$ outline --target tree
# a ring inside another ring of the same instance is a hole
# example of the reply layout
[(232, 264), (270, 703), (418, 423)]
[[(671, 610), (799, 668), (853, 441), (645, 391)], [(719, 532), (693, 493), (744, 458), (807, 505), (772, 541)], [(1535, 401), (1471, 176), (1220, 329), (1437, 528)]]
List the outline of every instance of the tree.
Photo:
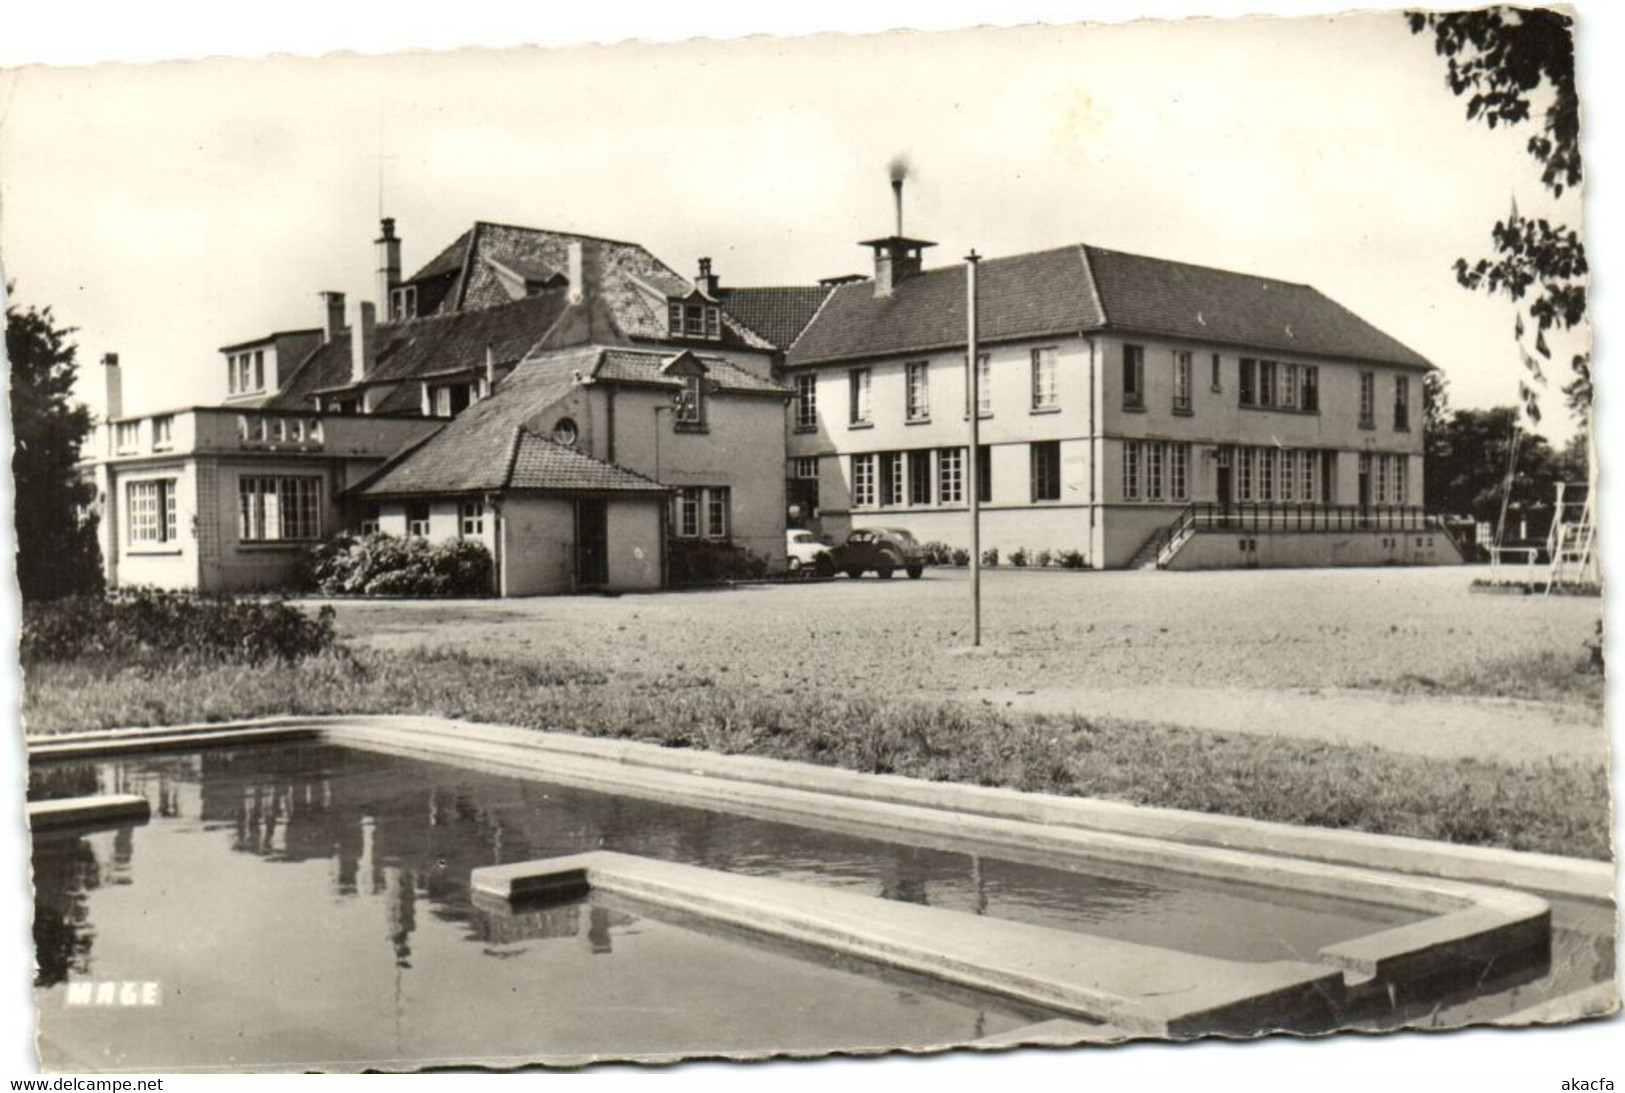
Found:
[[(1528, 122), (1537, 100), (1544, 103), (1538, 130), (1527, 140), (1527, 151), (1542, 168), (1541, 183), (1557, 197), (1582, 181), (1572, 19), (1556, 11), (1502, 8), (1444, 14), (1409, 13), (1406, 17), (1413, 34), (1432, 29), (1436, 53), (1448, 60), (1447, 83), (1454, 96), (1467, 95), (1466, 116), (1494, 128)], [(1544, 365), (1552, 356), (1546, 334), (1579, 326), (1585, 320), (1588, 265), (1578, 232), (1547, 220), (1521, 217), (1514, 203), (1506, 220), (1497, 222), (1492, 232), (1495, 257), (1456, 261), (1457, 281), (1468, 289), (1504, 294), (1519, 303), (1528, 297), (1527, 311), (1536, 328), (1533, 354), (1523, 349), (1524, 362), (1534, 378), (1544, 383)], [(1572, 354), (1570, 365), (1575, 377), (1561, 389), (1583, 422), (1588, 422), (1592, 393), (1589, 351)], [(1526, 386), (1524, 399), (1531, 416), (1538, 420), (1539, 409), (1534, 388)], [(1520, 312), (1516, 330), (1521, 349), (1527, 328)]]
[(102, 588), (102, 572), (94, 512), (95, 489), (76, 469), (84, 441), (91, 429), (91, 415), (83, 405), (69, 402), (77, 368), (71, 328), (58, 328), (49, 308), (21, 311), (7, 305), (5, 347), (10, 364), (11, 411), (14, 436), (15, 525), (17, 537), (17, 577), (24, 601), (46, 600)]
[[(1496, 524), (1505, 492), (1509, 511), (1525, 516), (1545, 512), (1532, 525), (1532, 534), (1544, 534), (1557, 483), (1569, 479), (1574, 469), (1571, 461), (1554, 453), (1545, 438), (1526, 432), (1515, 438), (1519, 408), (1510, 406), (1481, 410), (1458, 410), (1425, 435), (1425, 506), (1430, 510)], [(1517, 443), (1516, 458), (1510, 460), (1514, 472), (1510, 490), (1506, 487), (1512, 444)]]

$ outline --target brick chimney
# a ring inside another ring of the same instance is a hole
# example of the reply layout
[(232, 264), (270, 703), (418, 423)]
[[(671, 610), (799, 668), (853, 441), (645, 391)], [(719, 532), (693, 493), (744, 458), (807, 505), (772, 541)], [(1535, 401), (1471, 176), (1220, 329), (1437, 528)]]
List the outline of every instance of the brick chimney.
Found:
[(378, 305), (384, 308), (386, 315), (391, 314), (391, 302), (394, 297), (394, 291), (401, 283), (401, 241), (395, 236), (395, 219), (386, 217), (381, 220), (381, 233), (375, 244), (377, 262), (376, 279), (376, 294)]
[(351, 343), (351, 383), (360, 383), (373, 373), (376, 363), (377, 344), (376, 325), (376, 308), (372, 302), (362, 301), (355, 305), (350, 327)]
[(331, 342), (345, 327), (345, 293), (330, 290), (319, 293), (324, 303), (323, 324), (323, 342)]
[(893, 236), (864, 241), (860, 244), (872, 248), (874, 259), (874, 294), (876, 298), (889, 298), (903, 281), (918, 274), (921, 270), (923, 249), (937, 245), (931, 242), (903, 236), (902, 176), (894, 176), (891, 181), (896, 211), (896, 230)]
[(713, 299), (720, 285), (720, 279), (712, 271), (712, 259), (708, 257), (701, 257), (698, 261), (698, 275), (695, 280), (695, 286), (702, 294)]
[(122, 374), (117, 353), (105, 353), (101, 360), (103, 391), (104, 419), (109, 421), (122, 417)]

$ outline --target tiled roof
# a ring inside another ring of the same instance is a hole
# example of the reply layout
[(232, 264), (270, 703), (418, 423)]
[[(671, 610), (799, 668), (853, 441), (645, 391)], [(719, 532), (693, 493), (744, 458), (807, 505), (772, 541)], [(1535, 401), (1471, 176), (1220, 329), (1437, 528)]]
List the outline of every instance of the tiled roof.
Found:
[(603, 350), (596, 346), (562, 351), (522, 363), (501, 382), (492, 397), (473, 404), (420, 445), (401, 454), (352, 490), (360, 496), (442, 495), (510, 489), (662, 492), (665, 488), (651, 480), (556, 444), (528, 428), (528, 422), (575, 389), (574, 372), (588, 372)]
[[(664, 364), (674, 356), (673, 352), (610, 348), (604, 350), (591, 373), (595, 379), (675, 387), (681, 386), (681, 380), (662, 371)], [(707, 377), (717, 389), (732, 392), (789, 395), (790, 389), (737, 366), (722, 357), (695, 354), (695, 358), (705, 367)]]
[(788, 349), (818, 310), (831, 290), (825, 286), (720, 288), (717, 294), (726, 311), (748, 328), (781, 350)]
[[(984, 261), (979, 268), (979, 334), (987, 342), (1100, 330), (1166, 335), (1254, 348), (1427, 367), (1427, 360), (1309, 286), (1084, 246), (1070, 247)], [(838, 286), (786, 357), (790, 366), (950, 348), (964, 344), (966, 320), (965, 268), (954, 266), (924, 272), (900, 283), (890, 298), (877, 299), (871, 282)]]
[(667, 488), (652, 480), (628, 470), (593, 458), (573, 448), (566, 447), (528, 430), (522, 430), (508, 485), (509, 489), (551, 491), (664, 493)]
[[(432, 316), (379, 326), (376, 366), (366, 382), (388, 383), (484, 367), (488, 347), (495, 362), (506, 367), (517, 362), (542, 339), (567, 308), (567, 291), (559, 287), (497, 307)], [(314, 350), (267, 406), (283, 409), (309, 409), (313, 393), (350, 386), (350, 338), (347, 330)], [(415, 411), (421, 403), (416, 384), (397, 388), (377, 409), (382, 412)]]
[[(631, 339), (665, 340), (669, 337), (666, 297), (687, 295), (694, 286), (639, 244), (576, 234), (479, 221), (409, 279), (416, 281), (455, 271), (456, 279), (437, 307), (437, 313), (479, 309), (505, 304), (512, 298), (499, 277), (496, 264), (541, 281), (551, 274), (568, 274), (570, 244), (581, 244), (586, 295), (600, 298), (621, 333)], [(729, 316), (725, 321), (724, 343), (733, 347), (772, 349), (771, 341)]]

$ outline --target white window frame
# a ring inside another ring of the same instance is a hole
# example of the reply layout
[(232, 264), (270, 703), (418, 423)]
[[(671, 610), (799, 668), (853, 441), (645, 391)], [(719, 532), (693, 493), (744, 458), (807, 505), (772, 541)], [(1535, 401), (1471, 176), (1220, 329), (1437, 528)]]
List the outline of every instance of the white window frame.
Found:
[(867, 367), (849, 369), (849, 425), (872, 425), (873, 418), (872, 395), (872, 369)]
[(1305, 449), (1300, 451), (1300, 481), (1299, 500), (1308, 503), (1314, 503), (1318, 501), (1319, 466), (1320, 454), (1317, 449)]
[(724, 540), (728, 538), (731, 524), (730, 502), (731, 502), (729, 487), (708, 487), (705, 491), (705, 537), (714, 540)]
[(1190, 351), (1174, 351), (1173, 356), (1173, 387), (1172, 408), (1174, 412), (1189, 413), (1193, 411), (1192, 383), (1193, 355)]
[(1375, 427), (1375, 373), (1370, 371), (1362, 371), (1359, 375), (1360, 392), (1359, 397), (1359, 426), (1369, 429)]
[(126, 480), (126, 540), (131, 547), (161, 547), (178, 541), (177, 479), (173, 477), (155, 477)]
[(874, 508), (877, 500), (877, 455), (873, 453), (851, 455), (852, 504), (854, 508)]
[(1172, 443), (1168, 445), (1169, 481), (1169, 495), (1171, 500), (1178, 501), (1189, 500), (1189, 468), (1190, 445), (1185, 443)]
[(1124, 501), (1137, 501), (1141, 499), (1141, 476), (1140, 471), (1142, 454), (1140, 441), (1125, 441), (1123, 445), (1122, 489)]
[(1241, 447), (1237, 449), (1236, 468), (1236, 497), (1238, 502), (1251, 503), (1254, 499), (1254, 477), (1256, 449), (1249, 447)]
[(241, 475), (238, 481), (238, 536), (241, 543), (264, 544), (309, 542), (320, 539), (322, 528), (322, 478), (318, 475)]
[(140, 435), (140, 421), (129, 421), (116, 423), (114, 427), (114, 442), (115, 452), (121, 454), (134, 453), (139, 449)]
[(910, 422), (925, 422), (930, 420), (929, 377), (929, 361), (916, 361), (905, 364), (905, 380), (906, 396), (905, 400), (906, 420)]
[(906, 455), (901, 451), (884, 452), (881, 472), (884, 477), (882, 483), (885, 488), (881, 492), (881, 503), (896, 506), (907, 504)]
[(1149, 501), (1160, 501), (1164, 499), (1164, 445), (1159, 442), (1144, 442), (1142, 446), (1145, 453), (1145, 498)]
[[(1060, 441), (1037, 441), (1029, 444), (1029, 462), (1031, 483), (1030, 498), (1034, 503), (1059, 502), (1062, 492), (1062, 465)], [(1052, 466), (1047, 453), (1052, 452), (1054, 456)]]
[(794, 428), (798, 431), (815, 431), (818, 425), (817, 406), (817, 373), (808, 371), (797, 374), (795, 380), (795, 397)]
[(1410, 431), (1410, 419), (1409, 376), (1396, 376), (1394, 391), (1394, 431)]
[(459, 506), (459, 535), (464, 538), (481, 538), (484, 533), (485, 502), (481, 500), (461, 502)]
[(676, 527), (676, 534), (679, 538), (690, 539), (700, 538), (702, 508), (704, 489), (691, 487), (682, 489), (675, 500), (677, 510)]
[(942, 505), (956, 505), (965, 503), (965, 484), (964, 449), (956, 447), (937, 449), (937, 471), (938, 503)]
[(1039, 347), (1031, 350), (1032, 396), (1031, 408), (1035, 411), (1059, 409), (1058, 366), (1058, 350), (1054, 347)]
[(705, 387), (702, 375), (692, 374), (682, 377), (682, 391), (674, 415), (675, 423), (687, 426), (698, 426), (705, 422)]

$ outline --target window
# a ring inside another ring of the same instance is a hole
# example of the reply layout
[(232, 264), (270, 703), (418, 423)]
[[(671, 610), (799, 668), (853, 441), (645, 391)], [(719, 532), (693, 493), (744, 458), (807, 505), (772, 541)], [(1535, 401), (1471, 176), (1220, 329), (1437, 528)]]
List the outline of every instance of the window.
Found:
[(706, 306), (706, 337), (711, 340), (720, 340), (721, 334), (720, 309), (715, 306)]
[(1177, 351), (1173, 354), (1174, 374), (1172, 410), (1177, 413), (1190, 413), (1192, 409), (1192, 354), (1188, 351)]
[(1243, 406), (1257, 406), (1256, 374), (1257, 360), (1250, 358), (1241, 358), (1239, 364), (1239, 404)]
[(872, 423), (872, 416), (870, 396), (872, 372), (870, 368), (857, 368), (849, 371), (849, 420), (851, 425), (866, 425)]
[(253, 355), (253, 365), (254, 391), (265, 390), (264, 350), (256, 350)]
[(810, 371), (796, 374), (795, 381), (794, 412), (794, 427), (797, 432), (814, 431), (817, 426), (817, 374)]
[(1123, 349), (1123, 407), (1128, 408), (1144, 408), (1144, 348), (1137, 345), (1125, 345)]
[(1394, 421), (1394, 429), (1398, 431), (1409, 431), (1409, 377), (1400, 376), (1395, 378)]
[(1315, 502), (1318, 498), (1319, 467), (1320, 453), (1314, 450), (1306, 450), (1299, 453), (1300, 471), (1301, 477), (1299, 495), (1299, 500), (1305, 502)]
[(1254, 501), (1254, 469), (1256, 450), (1245, 446), (1237, 451), (1237, 499), (1242, 502)]
[(818, 457), (793, 457), (790, 461), (790, 477), (802, 480), (817, 480), (819, 476)]
[[(321, 479), (315, 476), (246, 477), (239, 478), (239, 540), (245, 542), (263, 542), (312, 540), (320, 537), (320, 513)], [(427, 511), (425, 507), (424, 521), (426, 534)]]
[(459, 520), (460, 535), (465, 538), (475, 538), (483, 536), (485, 521), (485, 506), (483, 501), (464, 502), (460, 503)]
[(727, 487), (711, 487), (706, 490), (706, 537), (713, 539), (726, 539), (729, 534), (729, 512), (730, 492)]
[(902, 504), (905, 496), (904, 485), (905, 458), (903, 452), (888, 452), (881, 455), (881, 476), (880, 481), (881, 505), (890, 506)]
[(152, 418), (152, 446), (154, 451), (167, 450), (173, 447), (173, 428), (175, 419), (174, 415), (166, 415)]
[(704, 337), (706, 332), (705, 315), (705, 307), (698, 305), (687, 305), (685, 311), (684, 335), (691, 337)]
[(676, 500), (677, 508), (677, 536), (684, 538), (698, 538), (700, 531), (700, 521), (703, 491), (697, 488), (686, 488), (681, 490)]
[(1220, 354), (1214, 352), (1211, 356), (1211, 374), (1210, 385), (1212, 392), (1222, 392), (1221, 359)]
[(1061, 495), (1060, 460), (1060, 443), (1056, 441), (1034, 442), (1030, 447), (1031, 477), (1031, 500), (1036, 501), (1058, 501)]
[(430, 533), (430, 506), (427, 502), (408, 503), (405, 510), (407, 531), (408, 537), (427, 538)]
[(1188, 499), (1188, 468), (1190, 448), (1187, 444), (1178, 443), (1169, 445), (1169, 494), (1171, 499), (1181, 501)]
[(175, 542), (178, 538), (176, 478), (134, 480), (127, 484), (128, 540), (131, 545), (155, 545)]
[(1032, 409), (1037, 410), (1058, 409), (1057, 363), (1057, 352), (1053, 347), (1033, 349), (1031, 356), (1032, 366)]
[(873, 453), (851, 456), (852, 486), (852, 503), (854, 507), (873, 507), (876, 502), (876, 457)]
[(122, 453), (136, 452), (139, 442), (139, 421), (131, 421), (115, 424), (115, 447), (117, 452)]
[(964, 450), (959, 448), (938, 449), (938, 495), (940, 504), (963, 504), (965, 500), (964, 489)]
[(391, 321), (399, 321), (415, 318), (417, 310), (417, 291), (415, 285), (407, 285), (392, 290), (389, 303)]
[(1280, 470), (1278, 496), (1279, 500), (1289, 502), (1296, 500), (1296, 490), (1298, 482), (1297, 471), (1297, 453), (1293, 450), (1286, 450), (1279, 453)]
[(1281, 407), (1291, 409), (1296, 409), (1298, 405), (1299, 385), (1299, 365), (1288, 363), (1281, 366), (1281, 383), (1278, 402)]
[[(979, 416), (985, 418), (992, 417), (991, 363), (990, 354), (978, 354), (976, 383)], [(966, 391), (966, 413), (968, 417), (970, 407), (970, 388), (969, 377), (967, 374)]]
[(1265, 502), (1276, 500), (1275, 491), (1275, 471), (1277, 452), (1274, 448), (1260, 448), (1257, 453), (1258, 489), (1258, 499)]
[(1277, 362), (1268, 360), (1260, 360), (1258, 364), (1258, 405), (1265, 407), (1274, 407), (1277, 403), (1277, 382), (1278, 366)]
[(363, 506), (361, 510), (358, 525), (359, 533), (363, 536), (378, 534), (381, 530), (380, 506), (374, 502)]
[(1406, 484), (1407, 457), (1402, 455), (1392, 456), (1393, 461), (1391, 489), (1392, 493), (1391, 504), (1404, 506), (1408, 502)]
[(1144, 450), (1146, 498), (1153, 501), (1161, 501), (1164, 495), (1164, 444), (1153, 442), (1141, 443)]
[(684, 320), (684, 307), (682, 303), (677, 301), (671, 301), (668, 305), (668, 331), (670, 335), (677, 336), (682, 333)]
[(928, 421), (930, 416), (929, 405), (929, 362), (910, 362), (906, 367), (906, 416), (908, 421), (915, 422)]
[(703, 425), (705, 420), (704, 391), (704, 377), (696, 374), (682, 376), (682, 389), (678, 396), (674, 418), (676, 424), (680, 427), (696, 428)]
[(1125, 500), (1140, 500), (1141, 443), (1128, 440), (1123, 447), (1123, 496)]
[(907, 462), (909, 493), (909, 503), (913, 505), (931, 505), (934, 494), (933, 486), (932, 455), (931, 450), (918, 450), (907, 453)]
[(1360, 398), (1359, 427), (1367, 429), (1375, 428), (1375, 378), (1374, 373), (1367, 371), (1360, 373)]
[(1384, 455), (1379, 455), (1374, 458), (1375, 483), (1374, 487), (1376, 503), (1380, 505), (1388, 503), (1388, 478), (1389, 458)]
[(433, 416), (442, 417), (453, 417), (451, 405), (451, 391), (449, 387), (441, 386), (433, 389)]
[(977, 455), (975, 471), (977, 499), (979, 504), (990, 504), (992, 499), (992, 484), (991, 445), (979, 445), (977, 449)]
[(565, 447), (575, 447), (579, 439), (579, 428), (576, 422), (571, 417), (564, 417), (555, 423), (552, 430), (551, 437), (554, 442)]

